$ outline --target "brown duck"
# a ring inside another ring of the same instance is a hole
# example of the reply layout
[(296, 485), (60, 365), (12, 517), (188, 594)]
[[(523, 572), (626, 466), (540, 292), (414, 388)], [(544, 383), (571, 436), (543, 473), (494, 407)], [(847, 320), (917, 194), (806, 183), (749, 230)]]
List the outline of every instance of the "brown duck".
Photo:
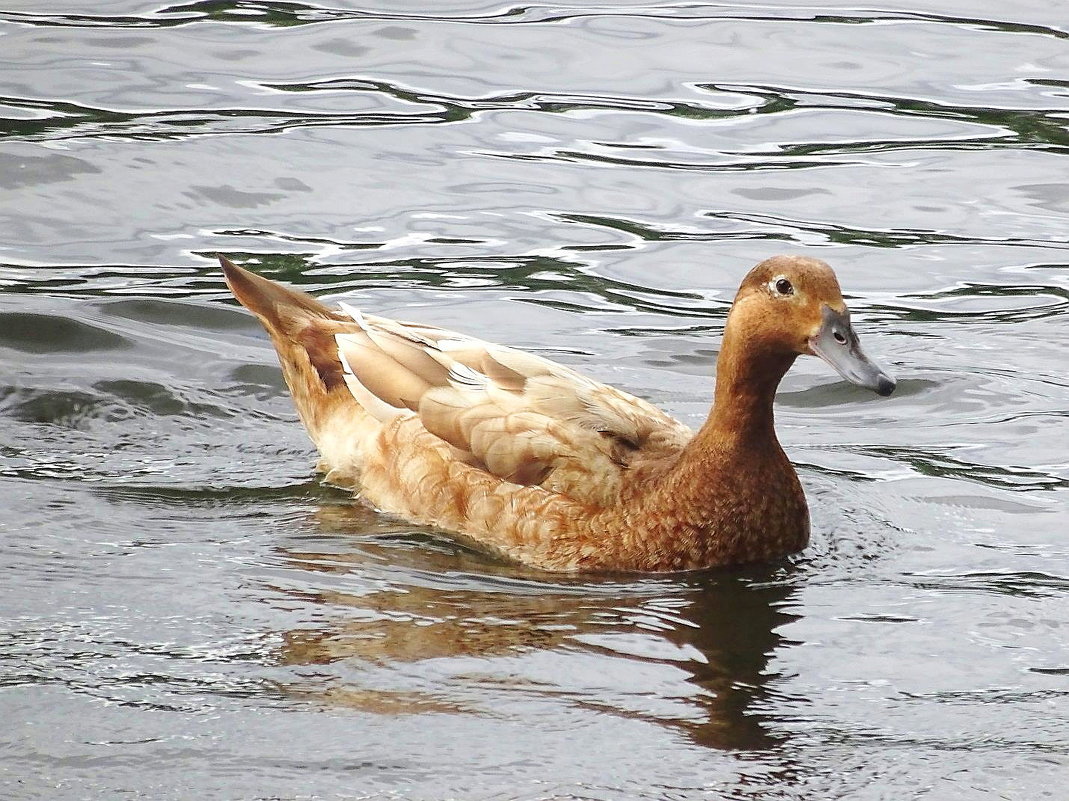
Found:
[(727, 319), (717, 368), (714, 406), (697, 433), (645, 401), (541, 357), (446, 330), (364, 314), (342, 303), (339, 310), (219, 259), (235, 297), (258, 317), (272, 338), (300, 417), (322, 456), (318, 466), (328, 482), (350, 488), (374, 508), (442, 530), (527, 565), (554, 571), (677, 571), (771, 559), (803, 549), (809, 540), (809, 512), (796, 472), (780, 446), (774, 429), (773, 402), (777, 385), (799, 355), (819, 355), (848, 380), (887, 396), (896, 382), (864, 355), (854, 333), (835, 273), (822, 260), (780, 255), (760, 263), (744, 278)]

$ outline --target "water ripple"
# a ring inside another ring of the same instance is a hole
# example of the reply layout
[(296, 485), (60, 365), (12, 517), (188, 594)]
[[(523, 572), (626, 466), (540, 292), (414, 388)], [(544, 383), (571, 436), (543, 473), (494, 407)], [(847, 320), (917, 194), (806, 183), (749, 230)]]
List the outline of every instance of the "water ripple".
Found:
[[(1063, 121), (1065, 105), (1048, 108), (1006, 109), (951, 105), (923, 99), (843, 92), (813, 92), (781, 86), (698, 84), (695, 88), (714, 94), (717, 102), (665, 101), (617, 95), (587, 95), (544, 92), (522, 92), (469, 98), (428, 92), (394, 83), (357, 78), (337, 78), (310, 82), (259, 85), (272, 92), (381, 98), (400, 104), (401, 108), (346, 112), (300, 112), (279, 108), (232, 108), (129, 111), (87, 106), (67, 101), (0, 96), (0, 107), (33, 112), (29, 119), (23, 114), (5, 119), (2, 138), (36, 141), (106, 138), (150, 141), (239, 134), (277, 134), (304, 128), (450, 124), (468, 121), (492, 112), (517, 111), (562, 115), (599, 110), (648, 114), (691, 123), (736, 120), (750, 126), (760, 125), (765, 114), (784, 121), (796, 114), (836, 110), (864, 117), (877, 114), (876, 127), (890, 130), (903, 119), (954, 120), (962, 125), (935, 137), (906, 131), (892, 138), (874, 139), (850, 135), (833, 142), (799, 141), (707, 152), (706, 160), (689, 162), (649, 152), (673, 147), (655, 143), (589, 143), (589, 151), (555, 150), (542, 153), (492, 152), (488, 155), (530, 159), (590, 159), (605, 163), (673, 169), (803, 169), (819, 165), (829, 158), (915, 150), (1029, 148), (1054, 153), (1066, 152), (1069, 140)], [(615, 149), (643, 151), (646, 159), (611, 152)], [(733, 134), (744, 146), (746, 137), (734, 130)]]
[(731, 4), (709, 3), (634, 5), (623, 9), (611, 6), (593, 7), (521, 5), (495, 8), (492, 13), (474, 14), (442, 8), (430, 14), (344, 9), (305, 3), (264, 0), (200, 0), (196, 2), (165, 7), (146, 15), (101, 15), (58, 13), (4, 12), (0, 19), (29, 25), (70, 27), (163, 28), (209, 21), (286, 27), (355, 20), (412, 21), (447, 21), (464, 24), (527, 24), (568, 23), (582, 18), (619, 16), (674, 20), (720, 20), (789, 21), (858, 25), (906, 22), (933, 23), (1013, 34), (1034, 34), (1060, 39), (1069, 38), (1069, 30), (1063, 27), (992, 18), (892, 9), (863, 13), (836, 13), (820, 7), (773, 8), (765, 6), (746, 8)]

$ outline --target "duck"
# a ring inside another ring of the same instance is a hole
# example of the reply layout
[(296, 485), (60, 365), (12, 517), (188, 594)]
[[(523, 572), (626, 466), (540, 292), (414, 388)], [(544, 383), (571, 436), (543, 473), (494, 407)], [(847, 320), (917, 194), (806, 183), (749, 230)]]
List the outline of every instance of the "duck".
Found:
[(700, 570), (778, 559), (805, 549), (810, 537), (810, 514), (798, 474), (776, 438), (773, 401), (781, 380), (799, 356), (817, 356), (850, 382), (887, 397), (895, 389), (896, 380), (863, 353), (834, 271), (823, 261), (801, 255), (778, 255), (758, 263), (743, 279), (728, 314), (717, 359), (711, 411), (696, 432), (649, 402), (544, 357), (437, 327), (366, 314), (342, 301), (336, 308), (220, 258), (225, 280), (236, 299), (260, 320), (273, 343), (298, 414), (320, 455), (317, 467), (327, 483), (345, 488), (376, 510), (443, 533), (464, 544), (537, 569), (558, 572), (667, 572)]

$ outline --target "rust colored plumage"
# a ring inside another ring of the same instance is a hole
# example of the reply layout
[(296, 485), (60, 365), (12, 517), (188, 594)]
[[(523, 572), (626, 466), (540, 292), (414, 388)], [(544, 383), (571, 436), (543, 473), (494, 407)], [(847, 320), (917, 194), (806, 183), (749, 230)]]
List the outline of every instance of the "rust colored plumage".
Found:
[(329, 482), (350, 487), (375, 508), (439, 528), (515, 560), (548, 570), (684, 570), (769, 559), (802, 549), (809, 539), (808, 509), (796, 473), (776, 439), (772, 403), (778, 383), (799, 354), (821, 355), (849, 379), (888, 395), (895, 383), (864, 357), (851, 327), (835, 274), (823, 261), (782, 255), (762, 262), (745, 277), (728, 318), (718, 365), (714, 405), (704, 425), (696, 433), (650, 404), (541, 357), (441, 329), (361, 314), (343, 303), (339, 311), (220, 259), (228, 283), (238, 300), (257, 315), (271, 336), (300, 416), (322, 456), (319, 466)]

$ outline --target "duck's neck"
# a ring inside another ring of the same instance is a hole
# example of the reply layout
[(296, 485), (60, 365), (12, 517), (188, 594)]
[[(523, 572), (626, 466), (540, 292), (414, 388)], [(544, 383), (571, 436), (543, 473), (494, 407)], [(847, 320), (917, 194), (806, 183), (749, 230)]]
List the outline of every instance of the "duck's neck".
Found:
[(796, 358), (795, 354), (773, 353), (741, 347), (729, 330), (725, 335), (718, 363), (713, 407), (697, 438), (717, 443), (721, 447), (735, 443), (758, 447), (776, 442), (773, 406), (777, 387)]
[(743, 346), (731, 335), (729, 326), (718, 361), (714, 404), (706, 421), (673, 465), (665, 486), (669, 493), (680, 492), (697, 509), (713, 504), (723, 504), (725, 494), (737, 494), (750, 486), (740, 477), (744, 474), (760, 474), (762, 481), (775, 480), (782, 471), (792, 471), (780, 446), (775, 432), (773, 406), (777, 386), (796, 358), (794, 354)]

